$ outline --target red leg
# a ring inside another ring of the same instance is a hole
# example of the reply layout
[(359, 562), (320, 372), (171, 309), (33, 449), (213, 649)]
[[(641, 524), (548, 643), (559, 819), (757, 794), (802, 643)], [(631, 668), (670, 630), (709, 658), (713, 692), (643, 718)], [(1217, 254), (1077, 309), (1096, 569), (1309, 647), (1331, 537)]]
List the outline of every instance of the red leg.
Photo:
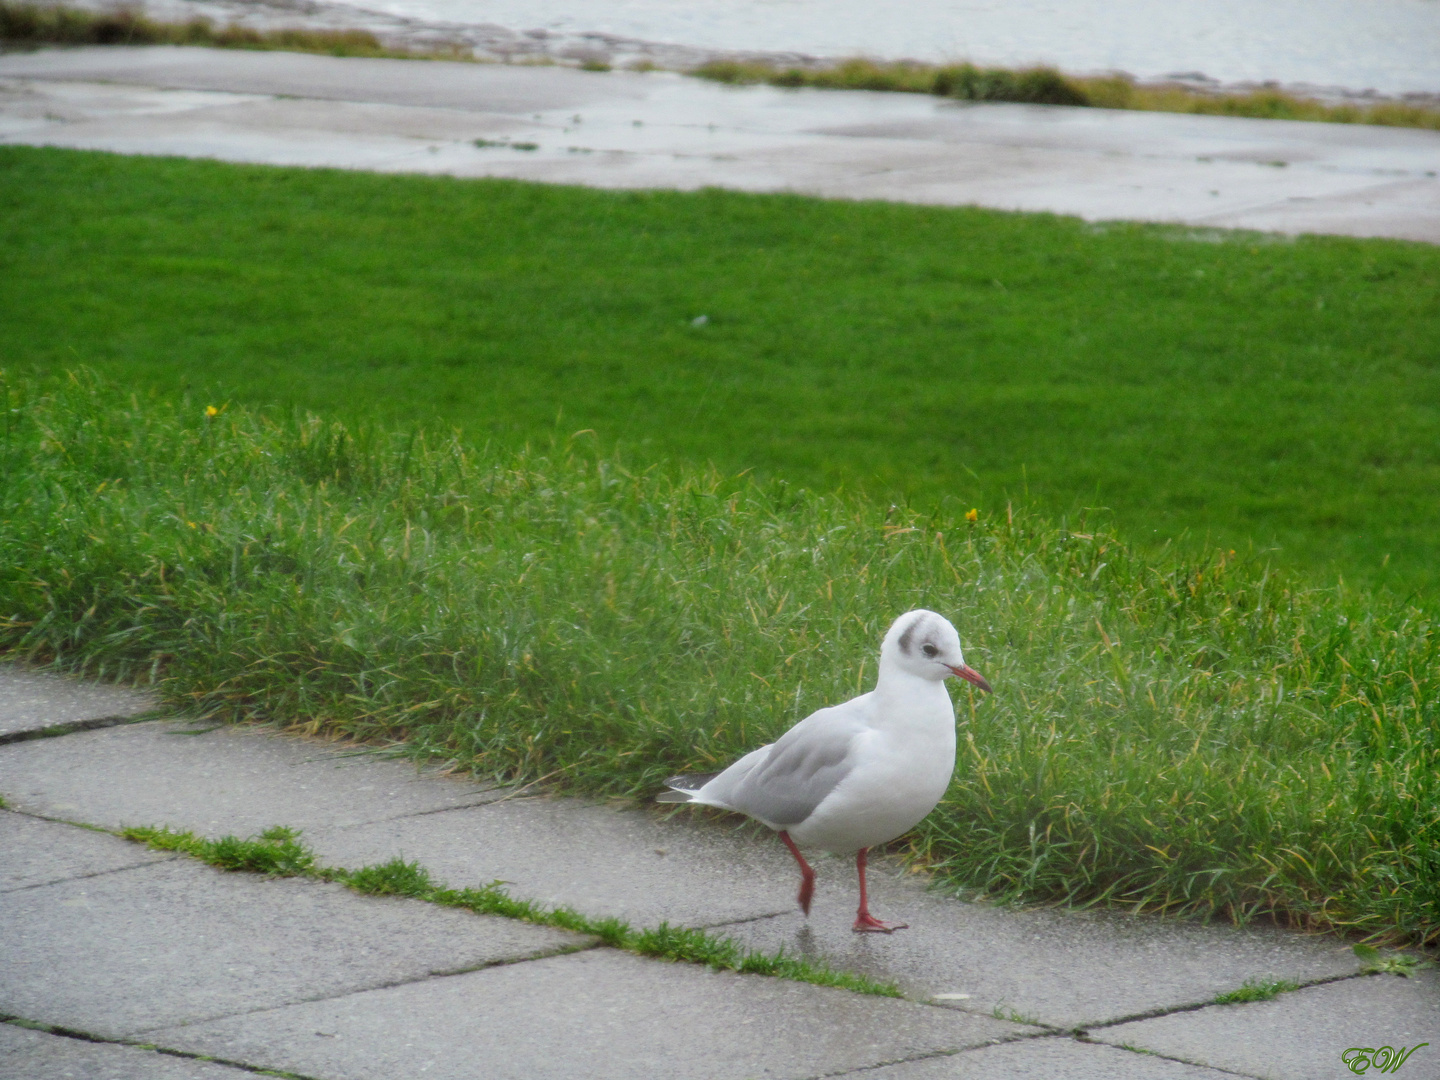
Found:
[(781, 830), (778, 835), (798, 863), (802, 874), (802, 882), (797, 898), (801, 910), (808, 916), (813, 896), (815, 880), (814, 872), (786, 831)]
[(898, 929), (907, 928), (908, 924), (898, 924), (886, 923), (873, 917), (868, 910), (866, 879), (867, 849), (860, 849), (855, 857), (859, 880), (859, 893), (860, 899), (857, 917), (852, 929), (856, 932), (875, 932), (890, 933)]

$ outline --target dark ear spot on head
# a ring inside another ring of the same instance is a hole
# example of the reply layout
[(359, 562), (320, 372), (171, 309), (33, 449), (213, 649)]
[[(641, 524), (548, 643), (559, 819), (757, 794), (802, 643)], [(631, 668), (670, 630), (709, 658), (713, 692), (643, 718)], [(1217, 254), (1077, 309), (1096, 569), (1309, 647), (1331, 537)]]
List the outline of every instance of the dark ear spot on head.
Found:
[(908, 655), (911, 651), (911, 647), (914, 636), (921, 623), (925, 621), (925, 617), (923, 614), (916, 617), (912, 622), (904, 631), (898, 641), (901, 652)]

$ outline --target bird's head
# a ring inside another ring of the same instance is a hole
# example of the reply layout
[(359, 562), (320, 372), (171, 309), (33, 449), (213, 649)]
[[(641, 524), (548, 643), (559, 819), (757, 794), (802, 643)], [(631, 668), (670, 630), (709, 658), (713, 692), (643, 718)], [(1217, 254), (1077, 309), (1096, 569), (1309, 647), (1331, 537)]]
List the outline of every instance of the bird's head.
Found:
[(965, 679), (984, 691), (991, 692), (991, 686), (979, 673), (965, 664), (957, 630), (947, 619), (933, 611), (918, 609), (903, 614), (892, 624), (883, 641), (881, 652), (881, 666), (892, 665), (906, 672), (931, 681), (939, 681), (953, 676)]

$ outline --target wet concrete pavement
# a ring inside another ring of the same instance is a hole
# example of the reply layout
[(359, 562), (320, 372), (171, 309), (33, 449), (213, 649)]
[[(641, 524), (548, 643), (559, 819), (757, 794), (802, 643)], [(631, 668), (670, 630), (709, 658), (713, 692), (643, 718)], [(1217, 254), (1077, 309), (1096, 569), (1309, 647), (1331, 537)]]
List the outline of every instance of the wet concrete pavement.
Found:
[(230, 161), (518, 179), (619, 188), (731, 189), (1053, 212), (1100, 220), (1171, 222), (1198, 227), (1390, 237), (1440, 243), (1440, 131), (1041, 106), (957, 103), (920, 95), (721, 86), (671, 73), (587, 72), (561, 67), (339, 58), (282, 53), (147, 47), (52, 50), (0, 56), (0, 142), (214, 158)]
[[(242, 1077), (264, 1068), (321, 1080), (377, 1077), (849, 1077), (880, 1080), (974, 1077), (1211, 1080), (1234, 1076), (1305, 1080), (1351, 1075), (1339, 1057), (1350, 1046), (1440, 1044), (1440, 977), (1363, 976), (1346, 942), (1327, 937), (1058, 910), (1018, 911), (949, 900), (892, 861), (877, 861), (871, 904), (912, 928), (885, 938), (849, 932), (854, 885), (848, 862), (823, 858), (813, 918), (793, 911), (794, 868), (769, 833), (724, 819), (507, 790), (425, 770), (371, 751), (259, 730), (164, 717), (0, 744), (0, 952), (0, 1077)], [(360, 896), (325, 882), (221, 873), (186, 857), (148, 851), (100, 830), (162, 824), (212, 835), (248, 835), (276, 823), (300, 829), (323, 865), (355, 868), (403, 856), (454, 887), (505, 880), (510, 894), (653, 927), (662, 919), (729, 935), (752, 947), (802, 954), (899, 982), (906, 1001), (639, 958), (573, 933), (396, 899)], [(85, 684), (0, 666), (0, 721), (21, 732), (47, 690), (72, 702)], [(1208, 1004), (1247, 981), (1280, 979), (1302, 987), (1265, 1003)], [(1416, 1078), (1436, 1075), (1424, 1048), (1407, 1065)]]

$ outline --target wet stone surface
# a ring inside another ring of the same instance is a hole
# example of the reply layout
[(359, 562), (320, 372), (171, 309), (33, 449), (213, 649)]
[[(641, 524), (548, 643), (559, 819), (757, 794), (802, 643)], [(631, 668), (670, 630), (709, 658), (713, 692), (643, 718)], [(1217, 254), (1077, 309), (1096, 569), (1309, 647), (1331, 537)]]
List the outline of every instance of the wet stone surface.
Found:
[(711, 971), (695, 965), (658, 963), (603, 949), (305, 1004), (150, 1035), (160, 1044), (314, 1076), (342, 1076), (350, 1080), (388, 1080), (412, 1074), (443, 1080), (470, 1080), (483, 1060), (486, 1080), (655, 1080), (742, 1080), (749, 1077), (816, 1077), (1024, 1034), (1022, 1026), (907, 1002), (821, 988), (778, 979)]
[(779, 948), (899, 983), (909, 994), (928, 998), (939, 994), (950, 1007), (1017, 1016), (1066, 1030), (1206, 1001), (1253, 978), (1307, 981), (1356, 972), (1359, 964), (1345, 943), (1333, 938), (1304, 936), (1267, 928), (1238, 929), (1115, 914), (1047, 909), (1021, 911), (960, 902), (925, 889), (923, 879), (884, 865), (871, 875), (870, 908), (879, 918), (910, 924), (892, 935), (854, 934), (851, 929), (857, 895), (853, 871), (845, 861), (822, 862), (816, 901), (808, 920), (795, 911), (726, 928), (726, 932), (753, 947), (769, 951)]
[(616, 188), (729, 189), (1074, 214), (1086, 219), (1177, 222), (1205, 229), (1251, 229), (1392, 237), (1440, 243), (1440, 131), (1048, 106), (955, 103), (925, 95), (721, 86), (671, 73), (589, 72), (560, 67), (410, 61), (177, 48), (105, 48), (0, 55), (0, 141), (135, 153), (211, 157), (232, 161), (517, 179)]
[(1152, 1055), (1084, 1042), (1066, 1036), (1023, 1040), (848, 1074), (847, 1080), (1048, 1080), (1227, 1080), (1234, 1075)]
[(207, 835), (251, 835), (277, 824), (304, 830), (349, 825), (469, 805), (500, 797), (503, 792), (469, 781), (426, 774), (408, 761), (382, 758), (364, 748), (284, 736), (263, 729), (168, 719), (0, 746), (0, 793), (13, 809), (113, 828), (139, 825), (172, 827)]
[(118, 723), (157, 708), (158, 702), (153, 696), (133, 689), (96, 683), (47, 672), (30, 670), (13, 664), (0, 664), (0, 743), (35, 734), (89, 724)]
[(0, 929), (0, 1013), (110, 1038), (323, 996), (336, 995), (583, 946), (587, 940), (576, 934), (399, 899), (358, 896), (341, 886), (218, 871), (185, 859), (6, 894)]
[(1144, 1050), (1205, 1063), (1216, 1068), (1279, 1080), (1338, 1080), (1361, 1073), (1380, 1074), (1381, 1068), (1350, 1069), (1341, 1059), (1347, 1049), (1391, 1047), (1403, 1051), (1425, 1042), (1431, 1044), (1413, 1053), (1394, 1074), (1419, 1078), (1440, 1075), (1440, 973), (1432, 969), (1405, 979), (1389, 974), (1355, 978), (1281, 994), (1270, 1001), (1218, 1006), (1092, 1031), (1093, 1038), (1115, 1045), (1125, 1043)]
[(178, 856), (154, 851), (106, 834), (71, 825), (39, 819), (8, 811), (0, 811), (0, 893), (57, 883), (172, 860)]
[(0, 1078), (7, 1080), (252, 1080), (255, 1074), (249, 1070), (174, 1056), (136, 1047), (101, 1043), (55, 1035), (0, 1022)]

